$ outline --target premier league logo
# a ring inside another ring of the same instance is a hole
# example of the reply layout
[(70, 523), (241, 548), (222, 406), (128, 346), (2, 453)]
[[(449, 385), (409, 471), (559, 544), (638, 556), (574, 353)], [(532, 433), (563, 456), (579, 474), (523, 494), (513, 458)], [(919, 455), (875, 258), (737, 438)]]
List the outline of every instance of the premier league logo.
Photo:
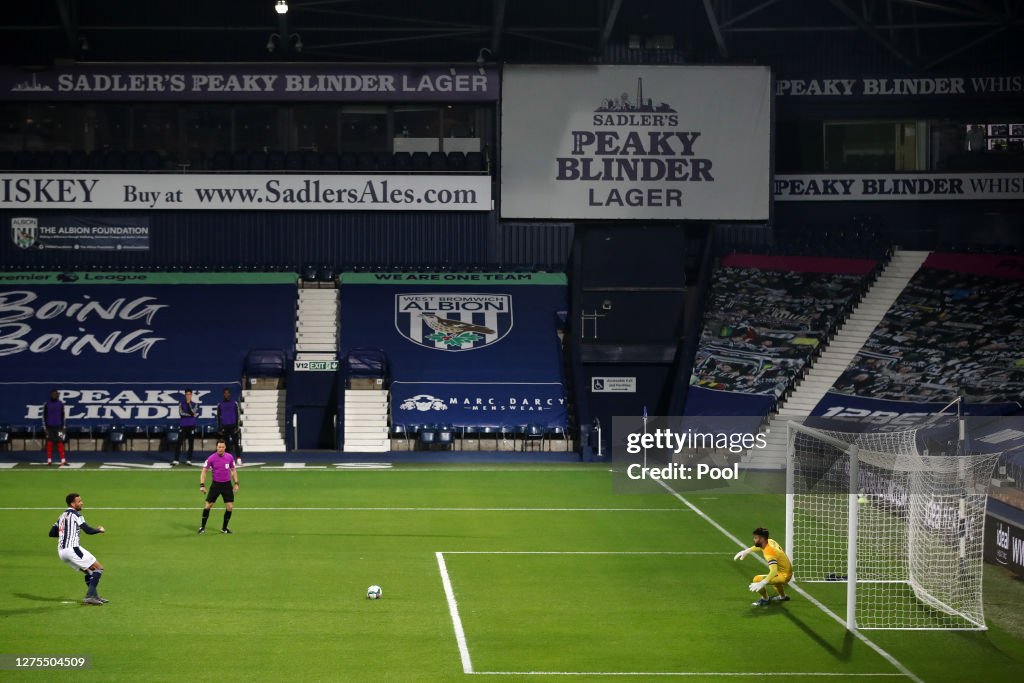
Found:
[(460, 351), (475, 350), (498, 342), (510, 332), (513, 325), (512, 296), (503, 294), (465, 293), (425, 293), (421, 294), (396, 294), (395, 324), (398, 331), (402, 336), (419, 345), (442, 351)]
[(28, 249), (37, 245), (38, 218), (20, 217), (11, 219), (12, 240), (20, 249)]

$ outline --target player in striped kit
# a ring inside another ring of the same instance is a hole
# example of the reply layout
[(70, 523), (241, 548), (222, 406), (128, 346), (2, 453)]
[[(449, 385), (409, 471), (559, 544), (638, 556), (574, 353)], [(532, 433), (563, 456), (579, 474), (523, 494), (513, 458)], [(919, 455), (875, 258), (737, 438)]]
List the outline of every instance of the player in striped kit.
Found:
[(101, 605), (109, 602), (97, 594), (97, 587), (103, 572), (103, 567), (89, 551), (79, 546), (79, 534), (80, 530), (90, 535), (104, 533), (104, 526), (99, 526), (94, 528), (88, 525), (81, 513), (83, 504), (79, 493), (69, 493), (66, 497), (67, 508), (49, 530), (49, 536), (58, 538), (58, 557), (73, 568), (84, 573), (87, 593), (83, 603), (93, 605)]

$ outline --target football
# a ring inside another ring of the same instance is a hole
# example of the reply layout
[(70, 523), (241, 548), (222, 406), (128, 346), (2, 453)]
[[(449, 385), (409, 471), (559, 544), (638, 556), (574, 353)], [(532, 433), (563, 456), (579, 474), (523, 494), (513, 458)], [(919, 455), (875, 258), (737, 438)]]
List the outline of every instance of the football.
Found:
[(376, 585), (370, 585), (367, 590), (367, 598), (373, 600), (378, 599), (382, 597), (382, 590), (380, 586)]

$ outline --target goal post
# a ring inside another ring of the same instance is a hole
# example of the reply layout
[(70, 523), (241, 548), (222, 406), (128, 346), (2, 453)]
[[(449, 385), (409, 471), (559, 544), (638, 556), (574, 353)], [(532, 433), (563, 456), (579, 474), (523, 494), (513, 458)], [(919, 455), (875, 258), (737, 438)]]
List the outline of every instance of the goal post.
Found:
[(818, 429), (792, 422), (788, 424), (786, 520), (786, 541), (798, 583), (826, 582), (845, 583), (845, 623), (849, 629), (985, 629), (982, 600), (983, 542), (987, 488), (998, 454), (922, 455), (917, 448), (917, 431), (852, 433)]

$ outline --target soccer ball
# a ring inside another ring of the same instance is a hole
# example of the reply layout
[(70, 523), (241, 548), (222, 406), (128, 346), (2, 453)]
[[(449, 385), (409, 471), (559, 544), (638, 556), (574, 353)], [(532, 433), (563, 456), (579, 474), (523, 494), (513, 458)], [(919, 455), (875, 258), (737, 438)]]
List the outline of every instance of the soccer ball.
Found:
[(378, 599), (382, 597), (382, 590), (380, 586), (376, 585), (370, 585), (367, 590), (367, 598), (373, 600)]

